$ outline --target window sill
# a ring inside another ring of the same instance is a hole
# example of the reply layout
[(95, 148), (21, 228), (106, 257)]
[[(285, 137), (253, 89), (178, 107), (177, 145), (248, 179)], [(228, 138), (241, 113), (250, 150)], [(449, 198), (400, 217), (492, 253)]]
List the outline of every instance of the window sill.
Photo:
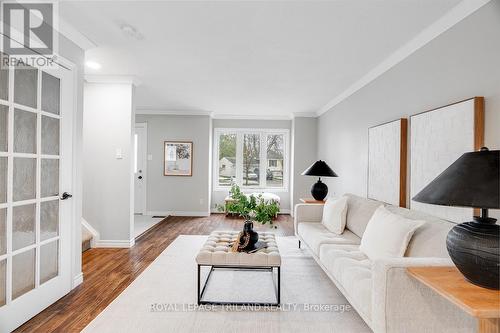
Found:
[[(246, 187), (240, 186), (240, 188), (243, 193), (252, 192), (261, 192), (280, 193), (284, 193), (289, 192), (289, 188), (275, 188), (255, 187)], [(215, 192), (229, 192), (230, 188), (230, 186), (224, 187), (226, 186), (215, 186), (213, 190)]]

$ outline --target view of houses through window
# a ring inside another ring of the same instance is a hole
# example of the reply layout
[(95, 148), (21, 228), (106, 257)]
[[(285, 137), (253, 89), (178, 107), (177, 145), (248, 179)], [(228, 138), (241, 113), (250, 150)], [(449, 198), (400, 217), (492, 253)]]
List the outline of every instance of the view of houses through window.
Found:
[(285, 154), (288, 137), (288, 132), (283, 130), (253, 130), (246, 132), (241, 130), (221, 129), (216, 129), (216, 135), (218, 154), (217, 166), (218, 173), (217, 180), (219, 186), (230, 186), (232, 182), (244, 187), (279, 188), (285, 187), (286, 170), (285, 165), (286, 158)]

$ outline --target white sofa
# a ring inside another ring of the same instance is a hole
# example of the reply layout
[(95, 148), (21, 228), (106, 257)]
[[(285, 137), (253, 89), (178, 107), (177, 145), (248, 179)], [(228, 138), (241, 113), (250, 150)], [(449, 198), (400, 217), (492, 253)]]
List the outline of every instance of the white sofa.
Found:
[(323, 205), (311, 204), (299, 204), (295, 206), (294, 223), (295, 233), (301, 242), (307, 245), (316, 261), (374, 332), (406, 332), (475, 332), (476, 321), (457, 307), (411, 277), (407, 275), (405, 268), (415, 266), (453, 266), (446, 249), (445, 240), (448, 232), (454, 224), (444, 220), (414, 211), (393, 206), (386, 206), (390, 211), (411, 219), (426, 220), (426, 224), (415, 232), (405, 254), (405, 257), (370, 261), (358, 248), (368, 222), (376, 209), (384, 203), (347, 194), (348, 200), (347, 222), (345, 232), (341, 235), (332, 234), (321, 224)]

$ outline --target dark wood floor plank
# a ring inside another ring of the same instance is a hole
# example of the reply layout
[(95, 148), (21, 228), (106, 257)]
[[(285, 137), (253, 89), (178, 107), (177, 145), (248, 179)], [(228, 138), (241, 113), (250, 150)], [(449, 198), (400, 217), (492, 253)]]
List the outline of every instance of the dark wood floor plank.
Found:
[[(84, 282), (65, 296), (17, 329), (16, 332), (79, 332), (113, 301), (138, 276), (173, 242), (179, 235), (205, 235), (215, 230), (241, 230), (243, 225), (243, 219), (234, 217), (226, 217), (222, 214), (214, 214), (209, 217), (168, 217), (138, 238), (135, 246), (129, 249), (108, 249), (98, 248), (85, 251), (82, 255), (82, 269), (84, 276)], [(293, 235), (293, 221), (289, 215), (280, 215), (275, 222), (277, 229), (271, 229), (266, 225), (255, 225), (254, 228), (258, 231), (270, 231), (280, 236)]]

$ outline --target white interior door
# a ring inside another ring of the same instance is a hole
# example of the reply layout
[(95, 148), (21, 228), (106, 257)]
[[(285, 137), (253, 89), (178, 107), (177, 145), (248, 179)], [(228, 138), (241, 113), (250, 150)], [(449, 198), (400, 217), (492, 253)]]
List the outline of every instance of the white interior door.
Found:
[(136, 123), (135, 127), (134, 144), (135, 157), (134, 174), (135, 178), (134, 187), (134, 214), (145, 214), (146, 210), (146, 187), (147, 165), (147, 123)]
[(74, 90), (73, 71), (61, 68), (57, 70), (41, 70), (33, 67), (27, 68), (12, 67), (8, 69), (2, 69), (0, 75), (0, 332), (11, 331), (69, 292), (71, 288), (71, 234), (74, 223), (74, 200), (61, 200), (62, 192), (72, 192), (72, 179)]

